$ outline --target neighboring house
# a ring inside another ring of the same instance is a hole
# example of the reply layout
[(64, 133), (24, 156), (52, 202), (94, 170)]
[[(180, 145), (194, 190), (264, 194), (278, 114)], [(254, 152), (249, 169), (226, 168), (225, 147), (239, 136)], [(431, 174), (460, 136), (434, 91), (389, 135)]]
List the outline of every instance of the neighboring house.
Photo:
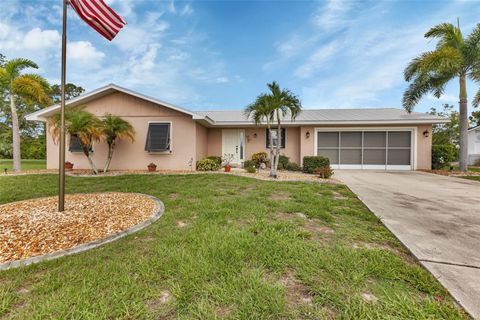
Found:
[[(246, 119), (242, 110), (222, 111), (190, 111), (118, 86), (112, 84), (67, 101), (67, 107), (85, 105), (87, 110), (99, 116), (109, 113), (125, 118), (132, 124), (136, 132), (134, 143), (127, 139), (119, 141), (111, 165), (111, 169), (123, 170), (130, 169), (144, 169), (153, 161), (159, 169), (182, 170), (194, 170), (196, 161), (208, 156), (234, 155), (234, 165), (239, 166), (254, 153), (269, 150), (266, 126), (255, 126), (251, 120)], [(282, 153), (301, 166), (303, 156), (320, 155), (329, 157), (333, 168), (360, 169), (395, 169), (404, 170), (427, 169), (431, 168), (431, 140), (432, 124), (449, 122), (444, 118), (422, 113), (407, 113), (401, 109), (337, 109), (303, 110), (295, 120), (285, 119), (281, 133), (282, 139)], [(67, 137), (66, 160), (72, 162), (77, 169), (89, 169), (86, 157), (81, 153), (74, 137)], [(47, 127), (47, 169), (58, 168), (58, 146), (54, 142)], [(26, 116), (29, 121), (45, 121), (60, 109), (58, 104)], [(108, 146), (102, 141), (93, 145), (93, 159), (100, 166), (106, 160)]]
[(468, 130), (468, 164), (470, 165), (474, 165), (478, 161), (480, 161), (480, 125), (478, 125)]

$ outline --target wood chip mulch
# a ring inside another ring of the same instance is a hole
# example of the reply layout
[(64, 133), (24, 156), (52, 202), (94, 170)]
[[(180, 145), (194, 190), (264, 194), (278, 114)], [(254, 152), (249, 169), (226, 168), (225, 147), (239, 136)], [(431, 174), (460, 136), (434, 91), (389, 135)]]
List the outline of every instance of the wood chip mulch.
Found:
[(144, 195), (124, 193), (95, 193), (93, 194), (80, 194), (66, 195), (64, 212), (57, 212), (58, 197), (40, 198), (0, 205), (0, 263), (27, 258), (70, 248), (97, 240), (130, 228), (150, 218), (156, 211), (156, 201)]

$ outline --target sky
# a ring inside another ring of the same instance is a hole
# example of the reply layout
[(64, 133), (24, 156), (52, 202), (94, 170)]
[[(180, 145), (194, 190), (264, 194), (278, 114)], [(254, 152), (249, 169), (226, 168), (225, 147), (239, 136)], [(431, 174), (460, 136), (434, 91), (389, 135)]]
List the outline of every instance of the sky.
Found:
[[(112, 42), (107, 41), (82, 21), (70, 7), (68, 15), (67, 81), (83, 87), (88, 91), (113, 83), (191, 110), (240, 109), (253, 102), (256, 96), (267, 90), (266, 84), (274, 80), (298, 95), (304, 108), (314, 109), (329, 108), (354, 108), (401, 107), (402, 95), (408, 84), (403, 80), (403, 70), (410, 60), (421, 53), (434, 48), (435, 41), (425, 39), (422, 35), (432, 26), (444, 22), (457, 23), (458, 17), (464, 34), (468, 34), (480, 20), (480, 1), (252, 1), (213, 1), (104, 0), (129, 23)], [(39, 66), (38, 72), (52, 84), (60, 82), (62, 0), (1, 0), (0, 5), (0, 52), (10, 58), (24, 57), (34, 60)], [(425, 112), (446, 103), (458, 105), (458, 83), (452, 82), (440, 99), (427, 95), (414, 110)], [(473, 96), (479, 85), (469, 82), (469, 95)]]

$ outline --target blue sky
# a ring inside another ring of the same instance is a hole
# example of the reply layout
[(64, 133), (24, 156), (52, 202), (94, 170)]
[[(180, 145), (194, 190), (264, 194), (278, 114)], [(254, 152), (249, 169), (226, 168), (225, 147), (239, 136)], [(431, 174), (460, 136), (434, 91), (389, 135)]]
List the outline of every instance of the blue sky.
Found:
[[(299, 95), (305, 108), (401, 107), (401, 96), (407, 85), (403, 79), (403, 69), (410, 60), (421, 52), (433, 48), (435, 43), (424, 39), (423, 35), (431, 26), (443, 22), (455, 23), (458, 16), (464, 33), (469, 33), (473, 26), (480, 21), (480, 2), (470, 1), (224, 1), (198, 1), (106, 0), (128, 23), (113, 42), (106, 41), (69, 10), (67, 80), (90, 90), (112, 82), (180, 106), (196, 110), (242, 108), (266, 89), (266, 83), (275, 80)], [(0, 4), (0, 52), (9, 57), (29, 57), (40, 65), (40, 73), (53, 83), (59, 83), (60, 75), (61, 22), (61, 0), (3, 0)], [(457, 83), (451, 83), (441, 100), (428, 96), (417, 106), (416, 111), (426, 111), (433, 106), (440, 106), (444, 103), (457, 104)], [(469, 91), (471, 97), (479, 85), (470, 84)]]

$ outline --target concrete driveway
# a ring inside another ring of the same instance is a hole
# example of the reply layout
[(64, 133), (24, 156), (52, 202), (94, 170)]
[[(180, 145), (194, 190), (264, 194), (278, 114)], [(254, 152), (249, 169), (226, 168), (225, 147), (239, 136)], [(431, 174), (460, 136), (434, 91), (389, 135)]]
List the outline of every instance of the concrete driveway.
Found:
[(419, 260), (449, 291), (456, 300), (475, 318), (480, 318), (480, 182), (419, 172), (352, 171), (348, 170), (335, 170), (335, 177), (343, 182), (356, 194), (411, 251)]

